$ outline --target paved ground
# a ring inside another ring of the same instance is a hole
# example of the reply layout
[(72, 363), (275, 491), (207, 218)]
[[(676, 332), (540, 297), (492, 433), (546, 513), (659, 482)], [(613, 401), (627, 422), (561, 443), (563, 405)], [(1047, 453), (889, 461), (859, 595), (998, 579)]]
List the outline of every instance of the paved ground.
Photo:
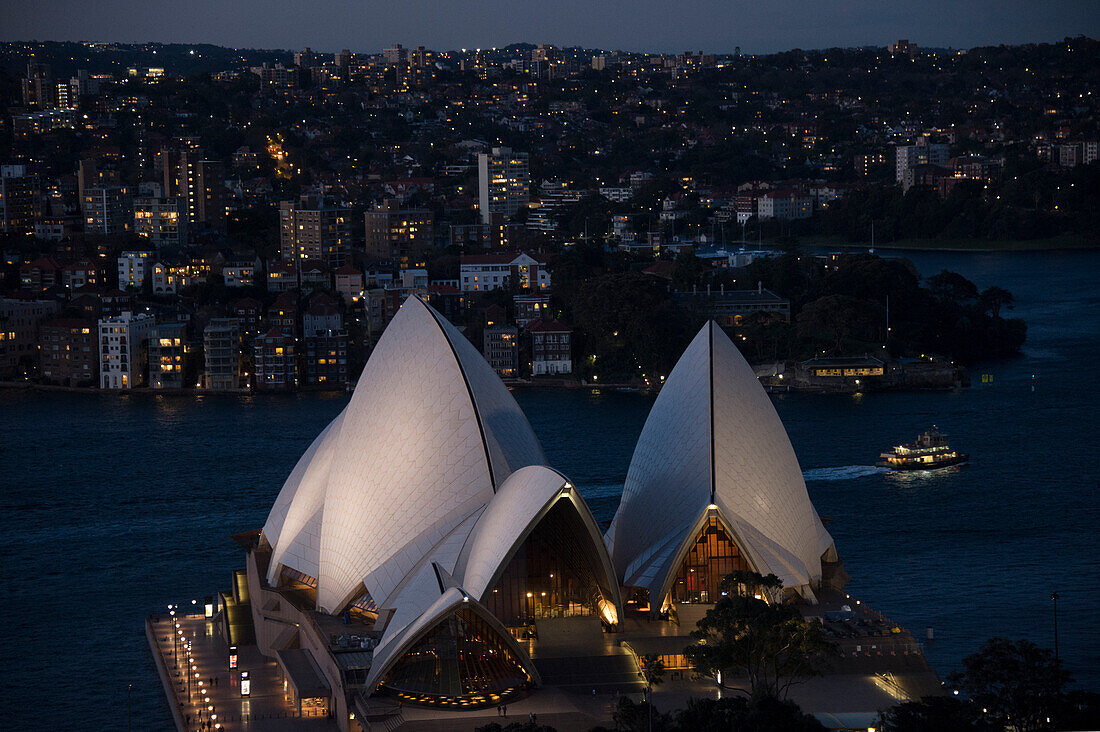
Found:
[[(299, 718), (297, 708), (284, 693), (282, 677), (274, 661), (263, 657), (255, 646), (239, 649), (237, 671), (228, 669), (228, 649), (214, 623), (199, 615), (184, 616), (177, 620), (166, 614), (149, 619), (157, 651), (169, 677), (186, 731), (201, 730), (203, 722), (211, 722), (224, 730), (269, 730), (276, 732), (295, 730), (336, 730), (333, 720), (314, 717)], [(247, 669), (251, 678), (251, 694), (247, 697), (241, 697), (240, 673)], [(173, 638), (174, 622), (178, 622), (183, 633)]]
[[(468, 732), (490, 723), (527, 722), (534, 713), (539, 723), (549, 725), (562, 732), (586, 732), (596, 725), (611, 725), (611, 715), (620, 694), (641, 701), (640, 684), (630, 680), (621, 664), (595, 664), (620, 659), (624, 651), (616, 645), (622, 636), (675, 634), (669, 623), (643, 624), (625, 628), (621, 637), (599, 633), (598, 622), (593, 628), (580, 624), (541, 627), (540, 640), (532, 649), (535, 663), (550, 676), (579, 680), (562, 687), (551, 682), (531, 696), (508, 705), (506, 719), (494, 710), (458, 711), (403, 707), (397, 715), (374, 728), (407, 732)], [(168, 675), (180, 712), (181, 730), (201, 730), (200, 723), (212, 720), (224, 730), (251, 730), (255, 732), (314, 731), (337, 729), (334, 721), (321, 717), (298, 718), (296, 706), (284, 691), (282, 676), (274, 661), (263, 657), (255, 646), (240, 649), (237, 671), (228, 670), (228, 649), (215, 624), (196, 614), (178, 619), (182, 633), (174, 635), (176, 619), (164, 614), (149, 621), (156, 652)], [(936, 692), (940, 684), (933, 673), (898, 673), (890, 675), (843, 673), (814, 679), (791, 688), (790, 697), (807, 711), (834, 714), (870, 713), (896, 704), (899, 700)], [(688, 672), (675, 679), (670, 677), (654, 690), (654, 705), (662, 712), (684, 707), (688, 699), (743, 695), (745, 680), (728, 679), (725, 690), (706, 679), (694, 679)], [(252, 678), (251, 696), (241, 697), (239, 671), (248, 669)]]

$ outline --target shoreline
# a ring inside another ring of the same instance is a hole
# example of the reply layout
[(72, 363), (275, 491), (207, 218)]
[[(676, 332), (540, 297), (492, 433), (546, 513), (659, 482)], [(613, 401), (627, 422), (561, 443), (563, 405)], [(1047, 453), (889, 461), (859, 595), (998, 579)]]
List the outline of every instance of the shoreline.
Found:
[[(813, 247), (835, 249), (853, 249), (863, 251), (875, 250), (970, 253), (1019, 253), (1100, 251), (1100, 241), (1091, 241), (1083, 236), (1075, 235), (1063, 235), (1044, 239), (1024, 240), (922, 239), (905, 239), (889, 242), (873, 244), (869, 241), (847, 242), (829, 238), (812, 239), (797, 242), (799, 247)], [(780, 245), (772, 241), (770, 246), (775, 247)]]

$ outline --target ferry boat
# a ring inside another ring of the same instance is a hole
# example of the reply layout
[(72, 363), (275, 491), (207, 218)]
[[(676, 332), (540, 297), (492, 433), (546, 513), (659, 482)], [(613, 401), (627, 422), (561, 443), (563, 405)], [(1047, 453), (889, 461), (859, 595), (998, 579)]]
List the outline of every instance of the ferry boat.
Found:
[(882, 462), (876, 465), (900, 471), (917, 470), (930, 470), (947, 467), (967, 462), (969, 458), (968, 454), (959, 452), (948, 445), (947, 438), (933, 425), (932, 429), (920, 435), (913, 444), (897, 446), (891, 452), (881, 453)]

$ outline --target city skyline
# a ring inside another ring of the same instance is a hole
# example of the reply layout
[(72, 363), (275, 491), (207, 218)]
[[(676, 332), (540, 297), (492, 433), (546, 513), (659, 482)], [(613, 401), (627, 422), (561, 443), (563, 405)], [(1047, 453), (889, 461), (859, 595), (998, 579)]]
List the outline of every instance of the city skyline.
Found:
[[(28, 40), (191, 43), (207, 43), (243, 48), (295, 48), (307, 46), (330, 53), (347, 47), (357, 52), (374, 52), (393, 43), (450, 50), (499, 47), (522, 42), (628, 51), (733, 53), (737, 47), (746, 53), (768, 53), (796, 48), (812, 49), (882, 45), (906, 37), (925, 47), (969, 48), (975, 46), (1057, 41), (1064, 37), (1100, 33), (1100, 13), (1096, 6), (1067, 0), (1041, 5), (1014, 0), (998, 3), (984, 0), (959, 7), (943, 0), (923, 0), (892, 8), (864, 0), (815, 3), (787, 0), (765, 6), (729, 5), (710, 0), (672, 5), (653, 1), (601, 3), (597, 9), (576, 0), (562, 0), (526, 5), (489, 0), (474, 5), (417, 0), (386, 8), (343, 0), (327, 3), (322, 13), (314, 6), (283, 2), (267, 3), (251, 0), (231, 4), (199, 0), (185, 6), (156, 0), (137, 5), (113, 0), (90, 5), (69, 0), (48, 0), (26, 6), (6, 1), (1, 12), (4, 40)], [(955, 23), (941, 22), (948, 12)]]

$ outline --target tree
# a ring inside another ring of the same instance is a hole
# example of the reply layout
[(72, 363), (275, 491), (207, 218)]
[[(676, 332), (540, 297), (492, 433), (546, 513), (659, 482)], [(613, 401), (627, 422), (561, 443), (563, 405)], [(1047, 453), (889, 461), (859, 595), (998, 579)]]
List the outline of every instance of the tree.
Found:
[(992, 286), (980, 292), (979, 303), (984, 311), (996, 318), (1000, 317), (1000, 311), (1003, 306), (1012, 309), (1014, 302), (1014, 298), (1011, 292), (1003, 288), (996, 286)]
[(726, 732), (731, 729), (743, 732), (813, 732), (827, 729), (816, 718), (803, 712), (794, 702), (768, 698), (753, 700), (741, 697), (733, 698), (728, 697), (720, 699), (689, 699), (685, 708), (675, 713), (677, 729), (686, 732)]
[(665, 664), (657, 654), (648, 654), (640, 658), (641, 675), (646, 686), (646, 701), (649, 707), (648, 712), (651, 715), (653, 711), (652, 704), (652, 687), (661, 683), (663, 679), (665, 671)]
[(675, 727), (671, 722), (670, 715), (662, 714), (654, 709), (649, 702), (634, 703), (629, 697), (623, 696), (619, 700), (612, 715), (617, 730), (624, 730), (628, 732), (672, 731)]
[(939, 274), (928, 277), (926, 281), (932, 293), (939, 298), (961, 303), (972, 302), (978, 299), (978, 291), (976, 286), (968, 279), (957, 273), (946, 270), (942, 270)]
[(819, 624), (805, 620), (795, 606), (779, 601), (783, 583), (773, 574), (762, 576), (755, 572), (740, 570), (727, 576), (722, 583), (722, 590), (726, 593), (698, 624), (698, 629), (691, 633), (694, 644), (685, 649), (685, 655), (698, 671), (715, 675), (730, 670), (747, 675), (752, 699), (785, 698), (790, 686), (798, 680), (821, 674), (828, 655), (835, 653), (835, 646), (825, 640)]
[(964, 672), (951, 675), (947, 683), (964, 692), (977, 706), (988, 710), (989, 718), (1003, 727), (1010, 725), (1018, 732), (1028, 732), (1049, 728), (1047, 719), (1054, 717), (1064, 702), (1063, 689), (1071, 678), (1049, 649), (1043, 649), (1026, 640), (1014, 641), (995, 637), (987, 641), (980, 651), (963, 659)]
[(846, 343), (852, 340), (871, 341), (874, 336), (874, 330), (878, 322), (877, 315), (878, 306), (873, 303), (843, 295), (826, 295), (806, 305), (798, 315), (798, 333), (800, 337), (826, 346), (835, 354), (843, 353), (846, 349)]
[(662, 284), (654, 278), (639, 273), (603, 274), (583, 281), (573, 302), (574, 323), (579, 328), (577, 354), (596, 356), (595, 362), (581, 368), (583, 372), (596, 376), (602, 382), (635, 380), (669, 373), (689, 339), (690, 328), (686, 315), (671, 298)]
[(929, 696), (917, 701), (908, 701), (879, 713), (878, 728), (886, 732), (924, 732), (928, 730), (939, 730), (946, 732), (999, 732), (1002, 728), (988, 720), (972, 701), (959, 699), (955, 697)]
[(658, 685), (663, 681), (664, 676), (666, 669), (664, 663), (657, 654), (648, 654), (639, 658), (642, 676), (647, 688)]

